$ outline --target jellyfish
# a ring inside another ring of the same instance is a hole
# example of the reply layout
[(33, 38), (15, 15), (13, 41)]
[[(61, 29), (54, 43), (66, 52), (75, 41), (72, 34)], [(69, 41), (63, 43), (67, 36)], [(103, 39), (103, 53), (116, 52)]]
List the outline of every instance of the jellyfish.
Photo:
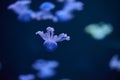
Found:
[(70, 13), (65, 10), (58, 10), (60, 11), (56, 11), (56, 13), (55, 13), (57, 17), (59, 20), (59, 21), (64, 22), (72, 19), (74, 16)]
[(45, 49), (49, 52), (50, 52), (54, 51), (57, 47), (57, 42), (60, 42), (65, 40), (69, 41), (70, 39), (69, 35), (68, 37), (67, 34), (63, 33), (62, 33), (58, 35), (54, 35), (54, 28), (50, 27), (47, 27), (46, 30), (48, 32), (44, 33), (43, 31), (38, 31), (37, 30), (36, 35), (40, 35), (38, 36), (42, 37), (43, 40), (45, 40), (43, 46), (44, 44)]
[(27, 22), (32, 20), (32, 14), (34, 13), (30, 8), (29, 10), (29, 5), (31, 2), (32, 1), (24, 0), (22, 1), (18, 1), (14, 3), (9, 6), (8, 5), (8, 9), (13, 10), (18, 16), (18, 20), (23, 22)]
[(118, 55), (114, 55), (110, 61), (109, 66), (111, 69), (116, 69), (114, 70), (120, 71), (120, 60), (118, 58), (120, 57)]
[(70, 13), (76, 10), (80, 11), (84, 9), (83, 8), (84, 4), (81, 2), (80, 1), (68, 0), (65, 4), (63, 8), (63, 10), (64, 10)]
[(36, 77), (32, 74), (29, 74), (25, 75), (21, 75), (19, 76), (19, 80), (34, 80), (35, 78)]
[(65, 4), (61, 10), (57, 10), (55, 13), (56, 16), (58, 17), (59, 21), (63, 22), (73, 19), (74, 17), (72, 12), (76, 10), (81, 11), (83, 8), (84, 3), (83, 5), (83, 3), (78, 1), (78, 2), (74, 0), (60, 0), (57, 2), (65, 2)]
[(55, 75), (56, 73), (56, 71), (54, 69), (58, 67), (59, 63), (58, 65), (58, 62), (53, 60), (49, 61), (41, 59), (37, 60), (36, 60), (34, 64), (32, 66), (34, 69), (38, 71), (37, 76), (42, 79), (50, 78), (51, 77)]
[(94, 38), (98, 40), (102, 40), (103, 39), (113, 31), (113, 26), (110, 24), (102, 22), (101, 22), (97, 24), (92, 24), (88, 25), (85, 29), (85, 31), (89, 34)]
[(29, 6), (28, 5), (32, 2), (28, 0), (23, 1), (25, 0), (21, 1), (18, 1), (8, 6), (9, 11), (10, 10), (13, 10), (15, 13), (19, 15), (24, 13), (25, 11), (29, 10)]
[(39, 6), (39, 10), (40, 9), (43, 11), (49, 11), (55, 8), (55, 5), (53, 3), (49, 2), (45, 2), (43, 3)]

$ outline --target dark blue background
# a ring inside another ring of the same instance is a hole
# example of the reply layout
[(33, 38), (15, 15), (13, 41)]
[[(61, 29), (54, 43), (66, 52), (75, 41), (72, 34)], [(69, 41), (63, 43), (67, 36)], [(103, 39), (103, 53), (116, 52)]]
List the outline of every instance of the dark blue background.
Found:
[[(75, 18), (67, 22), (63, 22), (53, 23), (53, 22), (49, 20), (45, 21), (36, 21), (34, 20), (30, 22), (26, 23), (21, 22), (17, 20), (17, 16), (13, 11), (7, 10), (7, 6), (11, 4), (17, 0), (0, 0), (0, 60), (2, 63), (2, 69), (0, 72), (0, 80), (18, 80), (18, 76), (21, 74), (35, 73), (37, 72), (33, 70), (31, 66), (34, 61), (41, 58), (43, 59), (50, 60), (57, 60), (60, 64), (58, 68), (57, 69), (57, 75), (50, 80), (58, 80), (62, 78), (69, 78), (72, 80), (120, 80), (120, 72), (118, 72), (114, 70), (110, 70), (109, 66), (109, 62), (112, 56), (116, 54), (120, 55), (120, 7), (119, 0), (83, 0), (81, 1), (85, 4), (84, 6), (84, 10), (80, 12), (74, 12)], [(35, 35), (35, 32), (39, 30), (44, 30), (49, 26), (54, 27), (55, 29), (55, 34), (59, 34), (63, 32), (68, 34), (71, 38), (71, 40), (58, 43), (58, 47), (56, 51), (52, 53), (49, 53), (44, 50), (43, 45), (43, 41), (40, 37)], [(86, 26), (92, 23), (98, 23), (102, 21), (107, 23), (111, 23), (114, 27), (114, 31), (108, 36), (104, 39), (99, 41), (94, 39), (90, 36), (85, 33), (84, 30), (85, 26)], [(38, 9), (39, 4), (48, 0), (33, 0), (33, 3), (30, 5), (32, 9), (37, 11)], [(58, 8), (56, 8), (56, 10), (61, 8), (62, 4), (56, 2), (56, 0), (49, 0), (52, 2), (56, 4), (57, 4)]]

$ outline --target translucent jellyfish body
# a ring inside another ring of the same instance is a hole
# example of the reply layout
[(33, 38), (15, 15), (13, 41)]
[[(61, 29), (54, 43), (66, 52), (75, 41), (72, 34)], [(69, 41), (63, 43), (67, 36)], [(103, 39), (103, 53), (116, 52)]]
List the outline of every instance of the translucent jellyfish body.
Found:
[(55, 5), (53, 3), (49, 2), (45, 2), (43, 3), (38, 7), (42, 10), (45, 11), (49, 11), (55, 8)]
[(67, 21), (73, 18), (73, 15), (65, 10), (59, 10), (61, 11), (56, 11), (56, 15), (59, 20), (63, 22), (66, 21)]
[(29, 6), (28, 5), (32, 2), (28, 0), (20, 0), (22, 1), (17, 1), (14, 3), (8, 6), (8, 9), (12, 10), (17, 14), (19, 15), (24, 13), (29, 10)]
[(116, 69), (114, 70), (120, 71), (120, 63), (119, 56), (118, 55), (114, 55), (110, 61), (109, 66), (111, 69)]
[(111, 24), (103, 23), (104, 22), (97, 24), (92, 24), (88, 25), (85, 29), (85, 32), (89, 34), (94, 38), (98, 40), (99, 40), (103, 39), (113, 31), (113, 26)]
[(72, 12), (76, 10), (79, 11), (81, 11), (83, 8), (83, 3), (78, 1), (72, 0), (58, 0), (58, 2), (64, 2), (64, 5), (62, 9), (55, 12), (55, 14), (60, 22), (61, 20), (62, 22), (72, 20), (70, 19), (74, 18), (73, 13)]
[(83, 10), (83, 6), (84, 4), (82, 2), (73, 0), (67, 0), (63, 8), (63, 10), (64, 10), (70, 13), (76, 10), (80, 11)]
[(68, 37), (67, 34), (63, 33), (62, 33), (57, 36), (58, 35), (54, 35), (54, 28), (50, 27), (48, 27), (46, 28), (47, 32), (45, 33), (42, 31), (38, 31), (37, 30), (36, 35), (39, 35), (44, 41), (45, 39), (44, 44), (44, 46), (46, 50), (50, 52), (54, 51), (57, 47), (57, 42), (60, 42), (65, 40), (69, 41), (70, 39), (69, 35)]
[(58, 65), (59, 65), (57, 61), (49, 61), (41, 59), (40, 59), (36, 61), (35, 62), (32, 66), (34, 69), (38, 71), (37, 76), (42, 79), (50, 78), (51, 77), (55, 75), (56, 73), (56, 71), (54, 69), (58, 67)]
[(34, 80), (35, 78), (36, 77), (32, 74), (29, 74), (25, 75), (21, 75), (19, 76), (19, 80)]
[(32, 20), (32, 15), (30, 15), (34, 12), (31, 10), (30, 10), (28, 5), (32, 2), (28, 0), (21, 0), (23, 1), (18, 1), (14, 3), (9, 6), (8, 5), (8, 9), (10, 9), (14, 11), (18, 16), (18, 20), (22, 21), (23, 22), (27, 22), (31, 20)]

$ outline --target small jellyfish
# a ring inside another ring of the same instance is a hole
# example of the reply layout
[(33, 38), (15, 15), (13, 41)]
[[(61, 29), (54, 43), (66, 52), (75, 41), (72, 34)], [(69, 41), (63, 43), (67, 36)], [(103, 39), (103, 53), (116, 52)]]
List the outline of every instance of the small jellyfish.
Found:
[(49, 2), (45, 2), (43, 3), (38, 7), (43, 11), (49, 11), (55, 8), (55, 5), (53, 3)]
[(71, 2), (67, 2), (63, 8), (64, 10), (70, 13), (76, 10), (80, 11), (84, 9), (83, 8), (84, 4), (82, 2), (70, 1)]
[(85, 29), (85, 31), (89, 34), (94, 38), (98, 40), (102, 40), (103, 39), (113, 31), (113, 26), (112, 25), (107, 23), (102, 22), (97, 24), (92, 24), (88, 25)]
[(69, 41), (70, 39), (69, 35), (68, 37), (67, 34), (63, 33), (62, 33), (57, 36), (58, 35), (54, 35), (54, 28), (50, 27), (48, 27), (46, 28), (47, 32), (45, 33), (42, 31), (38, 31), (37, 30), (36, 35), (40, 35), (40, 37), (44, 38), (42, 39), (46, 41), (44, 41), (44, 46), (47, 51), (50, 52), (54, 51), (57, 47), (57, 42), (60, 42), (65, 40)]
[(28, 5), (32, 2), (28, 0), (24, 0), (26, 1), (18, 1), (8, 6), (9, 11), (10, 10), (13, 10), (15, 13), (19, 15), (23, 13), (28, 10), (29, 10), (29, 6)]
[(27, 22), (32, 20), (32, 15), (34, 12), (30, 9), (29, 8), (29, 4), (32, 2), (27, 0), (21, 0), (23, 1), (18, 1), (14, 3), (9, 6), (8, 5), (8, 9), (13, 10), (18, 16), (18, 20), (23, 22)]
[(19, 76), (19, 80), (34, 80), (35, 78), (36, 77), (32, 74), (29, 74), (25, 75), (21, 75)]
[(114, 55), (110, 61), (109, 66), (111, 69), (116, 69), (114, 70), (120, 71), (120, 60), (118, 58), (120, 57), (118, 55)]
[(54, 69), (58, 67), (58, 65), (59, 65), (57, 61), (52, 61), (54, 60), (50, 61), (45, 60), (41, 59), (38, 59), (40, 60), (36, 60), (34, 64), (32, 66), (34, 69), (38, 71), (37, 76), (40, 78), (44, 79), (49, 78), (55, 75), (56, 73), (56, 71)]
[(74, 16), (70, 13), (64, 10), (58, 10), (60, 11), (56, 11), (56, 15), (61, 22), (64, 22), (72, 19), (73, 17)]

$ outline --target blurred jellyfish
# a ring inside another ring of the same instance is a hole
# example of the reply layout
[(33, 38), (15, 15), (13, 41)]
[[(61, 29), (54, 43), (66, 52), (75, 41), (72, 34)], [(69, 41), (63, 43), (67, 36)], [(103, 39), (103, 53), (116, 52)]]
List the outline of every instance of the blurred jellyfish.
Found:
[(36, 61), (35, 62), (32, 66), (35, 70), (38, 70), (37, 76), (40, 78), (44, 79), (49, 78), (55, 75), (56, 73), (56, 71), (54, 69), (58, 67), (58, 65), (59, 65), (57, 61), (48, 61), (41, 59), (40, 59)]
[(56, 11), (56, 13), (55, 13), (59, 20), (60, 21), (64, 22), (65, 21), (71, 20), (73, 17), (74, 16), (70, 13), (64, 10), (58, 10), (60, 11)]
[(67, 0), (67, 1), (64, 6), (63, 9), (65, 11), (69, 12), (70, 13), (76, 10), (80, 11), (83, 10), (83, 6), (84, 4), (82, 2), (78, 1), (78, 2), (74, 0)]
[(29, 9), (29, 4), (32, 2), (29, 0), (20, 0), (22, 1), (18, 1), (14, 3), (9, 6), (8, 5), (8, 9), (10, 9), (14, 11), (18, 16), (18, 20), (22, 21), (23, 22), (27, 22), (33, 19), (32, 18), (33, 11)]
[(39, 8), (43, 11), (49, 11), (55, 8), (55, 5), (53, 3), (49, 2), (45, 2), (41, 4)]
[(119, 56), (118, 55), (114, 55), (110, 61), (109, 66), (111, 69), (116, 69), (114, 70), (120, 71), (120, 60), (118, 60)]
[(85, 29), (85, 32), (89, 34), (94, 38), (98, 40), (102, 40), (103, 39), (113, 31), (113, 26), (111, 24), (103, 23), (104, 22), (97, 24), (92, 24), (88, 25)]
[(19, 80), (34, 80), (35, 78), (36, 77), (32, 74), (29, 74), (25, 75), (21, 75), (19, 76)]
[(44, 39), (42, 40), (46, 40), (44, 42), (44, 46), (46, 50), (50, 52), (54, 51), (57, 47), (57, 42), (60, 42), (65, 40), (69, 41), (70, 39), (69, 35), (68, 37), (67, 34), (63, 33), (61, 33), (61, 34), (57, 36), (58, 35), (54, 35), (54, 28), (50, 27), (48, 27), (46, 28), (47, 32), (45, 33), (42, 31), (38, 31), (37, 30), (36, 35), (38, 35), (42, 38)]
[(28, 5), (32, 2), (28, 0), (20, 0), (22, 1), (17, 1), (14, 3), (8, 6), (8, 9), (13, 10), (16, 14), (20, 15), (18, 14), (23, 14), (25, 12), (29, 10), (29, 6)]
[(63, 9), (59, 10), (55, 12), (55, 15), (58, 17), (59, 21), (63, 21), (62, 22), (70, 20), (74, 17), (72, 12), (76, 10), (80, 11), (83, 10), (83, 3), (82, 2), (78, 2), (74, 0), (58, 0), (58, 2), (65, 2), (65, 6), (64, 4)]

